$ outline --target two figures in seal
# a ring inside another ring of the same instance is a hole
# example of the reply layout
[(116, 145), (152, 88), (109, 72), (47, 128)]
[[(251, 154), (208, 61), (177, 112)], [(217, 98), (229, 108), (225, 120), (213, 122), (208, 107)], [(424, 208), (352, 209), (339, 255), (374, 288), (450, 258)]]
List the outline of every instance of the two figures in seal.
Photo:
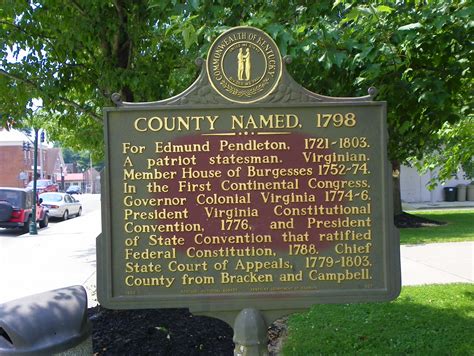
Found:
[(238, 68), (238, 80), (243, 80), (247, 81), (250, 80), (251, 70), (251, 66), (250, 53), (249, 48), (246, 49), (246, 53), (244, 55), (242, 47), (241, 47), (237, 56)]

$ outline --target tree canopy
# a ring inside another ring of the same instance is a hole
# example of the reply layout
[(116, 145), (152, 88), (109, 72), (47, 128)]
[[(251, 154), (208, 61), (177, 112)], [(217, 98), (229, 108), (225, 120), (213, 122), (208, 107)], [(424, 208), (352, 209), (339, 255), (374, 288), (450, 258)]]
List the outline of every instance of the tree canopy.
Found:
[(429, 188), (434, 188), (439, 182), (443, 183), (454, 176), (457, 172), (460, 165), (463, 170), (464, 178), (474, 180), (474, 161), (473, 157), (474, 147), (474, 115), (469, 115), (454, 124), (445, 123), (441, 129), (437, 132), (435, 138), (437, 142), (441, 142), (440, 150), (434, 150), (424, 155), (423, 160), (412, 159), (412, 165), (418, 168), (418, 170), (424, 172), (431, 171), (433, 176), (429, 183)]
[(119, 91), (125, 101), (151, 101), (169, 97), (183, 91), (196, 77), (195, 58), (204, 57), (213, 39), (227, 28), (239, 25), (255, 26), (267, 32), (275, 39), (283, 55), (292, 55), (295, 61), (288, 68), (298, 82), (312, 91), (331, 96), (364, 96), (371, 85), (379, 89), (377, 100), (387, 100), (390, 139), (389, 146), (390, 159), (394, 162), (404, 162), (411, 157), (423, 158), (424, 154), (437, 150), (444, 143), (437, 134), (445, 123), (455, 124), (472, 111), (472, 2), (456, 0), (448, 2), (439, 0), (385, 1), (357, 1), (343, 0), (315, 2), (289, 0), (263, 0), (250, 3), (239, 0), (202, 1), (150, 0), (81, 1), (39, 0), (29, 2), (5, 1), (0, 10), (0, 112), (2, 125), (24, 126), (26, 117), (33, 115), (32, 98), (42, 99), (42, 112), (49, 113), (44, 125), (51, 137), (72, 148), (92, 150), (96, 159), (102, 154), (102, 107), (111, 105), (110, 94)]

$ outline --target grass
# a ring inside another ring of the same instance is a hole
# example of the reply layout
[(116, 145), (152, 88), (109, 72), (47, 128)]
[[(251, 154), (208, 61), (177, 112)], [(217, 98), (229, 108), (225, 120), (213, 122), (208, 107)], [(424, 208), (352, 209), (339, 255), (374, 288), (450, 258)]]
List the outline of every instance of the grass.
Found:
[(291, 315), (288, 322), (288, 338), (283, 345), (283, 355), (289, 356), (330, 355), (474, 355), (474, 284), (448, 284), (411, 287), (404, 287), (399, 298), (392, 302), (343, 305), (314, 305), (309, 312)]
[(414, 244), (440, 242), (474, 241), (474, 210), (430, 210), (432, 211), (414, 212), (410, 211), (410, 214), (424, 217), (433, 220), (447, 222), (447, 225), (429, 227), (400, 229), (400, 240), (401, 244)]

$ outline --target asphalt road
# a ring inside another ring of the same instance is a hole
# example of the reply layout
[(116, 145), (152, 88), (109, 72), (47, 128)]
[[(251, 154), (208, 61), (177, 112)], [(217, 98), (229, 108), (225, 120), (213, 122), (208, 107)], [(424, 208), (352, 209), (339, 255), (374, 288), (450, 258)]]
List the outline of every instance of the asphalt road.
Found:
[(101, 232), (100, 195), (83, 194), (76, 197), (83, 203), (83, 213), (80, 217), (76, 217), (66, 221), (52, 220), (46, 229), (38, 229), (38, 235), (22, 234), (18, 231), (9, 229), (0, 229), (0, 303), (49, 290), (66, 287), (74, 284), (95, 285), (96, 258), (95, 253), (95, 238)]

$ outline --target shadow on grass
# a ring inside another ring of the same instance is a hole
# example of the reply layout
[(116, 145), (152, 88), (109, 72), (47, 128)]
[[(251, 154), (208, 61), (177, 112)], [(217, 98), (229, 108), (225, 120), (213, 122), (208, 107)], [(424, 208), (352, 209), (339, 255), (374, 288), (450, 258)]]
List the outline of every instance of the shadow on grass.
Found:
[(402, 244), (415, 244), (420, 243), (443, 242), (474, 241), (474, 231), (472, 223), (474, 216), (474, 211), (470, 210), (462, 211), (457, 210), (455, 211), (446, 211), (419, 213), (417, 212), (415, 215), (422, 218), (444, 222), (444, 225), (438, 226), (412, 228), (400, 229), (400, 238)]
[[(409, 301), (406, 297), (403, 303), (360, 304), (356, 305), (324, 305), (314, 306), (309, 313), (290, 316), (289, 337), (283, 346), (284, 355), (346, 354), (407, 354), (428, 355), (433, 354), (470, 355), (474, 354), (474, 321), (467, 310), (452, 309), (447, 304), (445, 308), (433, 307)], [(472, 300), (474, 292), (468, 291), (463, 294)], [(470, 312), (472, 316), (473, 308), (471, 303)]]

